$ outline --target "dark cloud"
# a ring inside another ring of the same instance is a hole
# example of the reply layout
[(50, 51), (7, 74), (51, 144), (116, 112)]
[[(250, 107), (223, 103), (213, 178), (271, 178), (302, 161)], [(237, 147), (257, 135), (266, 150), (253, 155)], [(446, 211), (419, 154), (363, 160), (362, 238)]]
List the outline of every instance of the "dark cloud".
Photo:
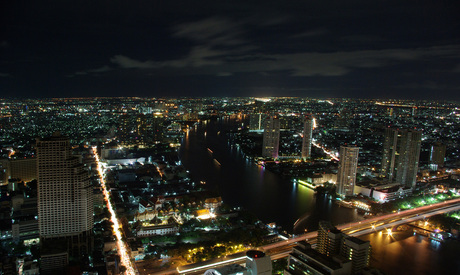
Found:
[[(138, 61), (122, 55), (117, 55), (111, 58), (111, 62), (125, 69), (157, 69), (168, 68), (183, 69), (190, 74), (204, 74), (207, 66), (210, 72), (220, 71), (216, 75), (221, 76), (223, 71), (227, 76), (236, 73), (261, 72), (273, 72), (288, 71), (293, 76), (299, 77), (306, 76), (343, 76), (355, 69), (364, 68), (370, 69), (379, 67), (390, 66), (396, 63), (406, 63), (429, 58), (439, 59), (448, 58), (460, 58), (460, 45), (449, 45), (426, 48), (404, 49), (366, 50), (345, 52), (323, 53), (309, 52), (290, 54), (266, 54), (248, 55), (243, 52), (239, 55), (234, 55), (229, 60), (225, 58), (231, 53), (226, 51), (213, 50), (207, 47), (199, 46), (193, 47), (188, 55), (182, 59), (162, 61)], [(202, 70), (198, 71), (188, 69), (198, 67), (206, 67)], [(102, 70), (107, 71), (108, 67), (104, 66)], [(88, 72), (97, 72), (97, 70), (89, 70)]]
[(66, 75), (69, 77), (79, 76), (91, 74), (93, 75), (97, 75), (101, 73), (109, 72), (110, 71), (114, 69), (108, 66), (102, 66), (102, 67), (94, 69), (90, 69), (83, 71), (78, 71), (72, 74)]
[(26, 6), (17, 1), (9, 1), (0, 12), (4, 32), (0, 40), (0, 90), (25, 96), (32, 91), (43, 96), (66, 96), (61, 91), (71, 92), (88, 91), (89, 95), (122, 95), (128, 91), (137, 90), (139, 95), (151, 95), (153, 89), (157, 94), (174, 95), (189, 94), (192, 86), (195, 95), (245, 95), (267, 93), (271, 94), (316, 95), (370, 96), (373, 90), (378, 97), (382, 91), (393, 90), (402, 97), (402, 92), (419, 90), (419, 95), (408, 92), (407, 96), (430, 97), (435, 90), (437, 96), (460, 99), (458, 73), (460, 69), (460, 22), (458, 18), (459, 4), (454, 1), (433, 1), (423, 0), (416, 3), (395, 0), (309, 1), (195, 1), (131, 1), (123, 0), (112, 2), (94, 0), (84, 4), (76, 2), (43, 0), (31, 2)]
[(312, 29), (314, 30), (309, 30), (299, 33), (292, 35), (291, 38), (298, 38), (313, 37), (323, 35), (328, 33), (329, 32), (325, 29)]
[(110, 59), (111, 62), (117, 65), (122, 68), (131, 69), (135, 68), (140, 69), (152, 68), (156, 66), (155, 65), (154, 63), (150, 61), (140, 61), (121, 55), (116, 55)]
[(245, 43), (239, 36), (241, 32), (239, 24), (222, 18), (208, 18), (195, 22), (188, 22), (174, 27), (174, 37), (185, 38), (212, 45), (229, 45), (227, 46), (239, 45)]

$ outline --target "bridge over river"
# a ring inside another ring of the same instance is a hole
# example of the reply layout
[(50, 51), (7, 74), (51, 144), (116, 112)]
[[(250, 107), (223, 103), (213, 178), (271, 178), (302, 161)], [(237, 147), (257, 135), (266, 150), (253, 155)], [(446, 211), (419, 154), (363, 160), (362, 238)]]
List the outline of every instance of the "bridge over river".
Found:
[[(390, 235), (397, 226), (436, 215), (450, 212), (460, 210), (460, 198), (452, 200), (412, 209), (370, 218), (363, 221), (342, 224), (336, 227), (345, 233), (345, 234), (356, 237), (383, 230), (386, 230)], [(166, 271), (161, 272), (161, 274), (203, 274), (206, 270), (233, 263), (241, 264), (245, 262), (245, 252), (227, 256), (222, 258), (214, 259), (190, 265), (183, 266)], [(259, 247), (254, 249), (262, 250), (274, 260), (287, 257), (298, 241), (306, 240), (312, 243), (316, 243), (317, 231), (314, 231), (299, 235), (289, 239)]]

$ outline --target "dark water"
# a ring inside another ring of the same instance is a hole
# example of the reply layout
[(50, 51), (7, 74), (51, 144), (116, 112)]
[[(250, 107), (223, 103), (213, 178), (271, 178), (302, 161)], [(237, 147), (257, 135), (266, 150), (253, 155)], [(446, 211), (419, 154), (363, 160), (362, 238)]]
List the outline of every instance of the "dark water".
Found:
[[(191, 173), (192, 177), (195, 181), (205, 180), (210, 189), (219, 191), (224, 202), (234, 207), (242, 207), (254, 214), (265, 223), (275, 222), (285, 230), (292, 233), (302, 233), (306, 227), (309, 231), (317, 228), (318, 221), (323, 219), (330, 220), (336, 225), (363, 218), (353, 209), (343, 208), (336, 205), (322, 195), (316, 195), (312, 190), (301, 185), (297, 185), (247, 160), (239, 148), (229, 141), (228, 130), (234, 130), (241, 126), (241, 121), (226, 119), (214, 121), (207, 121), (189, 131), (183, 141), (180, 154), (182, 162)], [(294, 224), (299, 218), (299, 221), (294, 229)]]
[[(183, 141), (180, 154), (182, 161), (197, 182), (201, 180), (206, 181), (209, 188), (219, 191), (223, 198), (224, 202), (234, 207), (240, 206), (255, 214), (258, 218), (265, 222), (275, 222), (289, 232), (297, 234), (303, 232), (306, 227), (310, 231), (316, 229), (319, 219), (331, 220), (335, 225), (361, 219), (363, 218), (354, 209), (342, 208), (333, 203), (323, 196), (315, 194), (312, 190), (300, 185), (295, 185), (291, 182), (246, 160), (243, 154), (236, 146), (232, 146), (225, 131), (237, 129), (242, 123), (234, 120), (221, 120), (204, 123), (190, 131)], [(380, 232), (359, 237), (364, 240), (370, 240), (373, 250), (371, 262), (371, 266), (378, 268), (387, 274), (460, 274), (460, 245), (458, 241), (450, 241), (443, 243), (433, 242), (422, 236), (415, 236), (410, 232), (395, 232), (392, 237)], [(294, 230), (293, 225), (298, 219), (300, 220)]]
[(360, 239), (371, 241), (372, 249), (371, 266), (375, 267), (387, 274), (460, 274), (460, 243), (456, 240), (448, 240), (442, 243), (430, 240), (426, 237), (419, 235), (415, 235), (410, 231), (394, 232), (393, 236), (389, 236), (383, 232), (361, 236)]

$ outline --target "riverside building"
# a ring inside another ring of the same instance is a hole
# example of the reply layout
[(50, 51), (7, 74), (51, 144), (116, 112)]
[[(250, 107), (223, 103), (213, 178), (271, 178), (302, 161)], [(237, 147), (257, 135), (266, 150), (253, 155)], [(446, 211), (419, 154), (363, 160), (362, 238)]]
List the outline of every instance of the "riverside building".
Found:
[(265, 157), (278, 158), (279, 147), (280, 133), (280, 122), (279, 118), (271, 116), (271, 117), (265, 120), (263, 138), (262, 156)]
[(353, 146), (340, 146), (340, 158), (337, 179), (337, 193), (343, 197), (348, 196), (352, 196), (354, 193), (354, 189), (356, 181), (356, 177), (357, 167), (358, 161), (359, 147)]
[(419, 161), (421, 144), (421, 133), (422, 132), (410, 129), (403, 129), (387, 128), (384, 136), (383, 153), (381, 167), (381, 175), (387, 178), (391, 182), (395, 181), (405, 186), (414, 188), (416, 185), (416, 176), (417, 174)]

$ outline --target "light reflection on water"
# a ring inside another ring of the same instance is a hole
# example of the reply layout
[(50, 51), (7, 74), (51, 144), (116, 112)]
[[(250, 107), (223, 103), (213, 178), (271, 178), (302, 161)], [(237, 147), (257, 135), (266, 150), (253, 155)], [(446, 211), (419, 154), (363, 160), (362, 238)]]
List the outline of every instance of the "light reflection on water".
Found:
[[(253, 213), (264, 222), (275, 222), (289, 232), (293, 232), (293, 223), (299, 220), (294, 233), (303, 233), (306, 227), (309, 231), (317, 229), (318, 222), (323, 219), (330, 220), (336, 225), (362, 219), (355, 209), (339, 207), (322, 195), (315, 195), (314, 191), (304, 186), (295, 184), (247, 160), (239, 149), (229, 143), (224, 132), (217, 136), (218, 122), (211, 122), (206, 125), (198, 127), (188, 133), (182, 145), (180, 154), (185, 167), (192, 172), (192, 177), (195, 181), (205, 180), (210, 188), (219, 191), (225, 203), (235, 207), (241, 206)], [(460, 274), (460, 245), (456, 240), (443, 243), (433, 242), (424, 237), (414, 235), (410, 232), (394, 232), (393, 237), (381, 232), (359, 237), (370, 240), (373, 247), (373, 253), (371, 264), (388, 274)], [(213, 163), (213, 156), (223, 165), (217, 168)], [(208, 152), (207, 147), (215, 153), (211, 156)], [(207, 134), (206, 140), (203, 134), (205, 130)]]
[[(242, 207), (253, 213), (265, 223), (275, 222), (289, 232), (293, 232), (293, 225), (296, 220), (301, 219), (294, 233), (302, 233), (306, 227), (309, 231), (317, 229), (318, 220), (329, 219), (335, 224), (353, 221), (360, 218), (355, 210), (340, 207), (334, 204), (323, 195), (315, 195), (314, 191), (302, 185), (294, 185), (291, 180), (283, 178), (262, 167), (248, 161), (240, 149), (228, 142), (226, 131), (233, 128), (231, 119), (227, 122), (211, 121), (205, 125), (201, 125), (189, 132), (182, 145), (180, 153), (183, 164), (191, 173), (192, 178), (196, 181), (207, 181), (207, 187), (220, 193), (225, 203), (235, 207)], [(215, 165), (213, 158), (217, 159), (221, 165)], [(209, 155), (208, 148), (212, 150), (213, 154)]]
[(458, 256), (460, 252), (460, 246), (457, 240), (449, 240), (443, 243), (430, 240), (426, 237), (419, 235), (414, 235), (410, 229), (409, 230), (400, 232), (393, 232), (392, 237), (382, 231), (360, 237), (360, 239), (371, 241), (372, 249), (371, 266), (376, 267), (387, 274), (460, 274), (460, 260)]

